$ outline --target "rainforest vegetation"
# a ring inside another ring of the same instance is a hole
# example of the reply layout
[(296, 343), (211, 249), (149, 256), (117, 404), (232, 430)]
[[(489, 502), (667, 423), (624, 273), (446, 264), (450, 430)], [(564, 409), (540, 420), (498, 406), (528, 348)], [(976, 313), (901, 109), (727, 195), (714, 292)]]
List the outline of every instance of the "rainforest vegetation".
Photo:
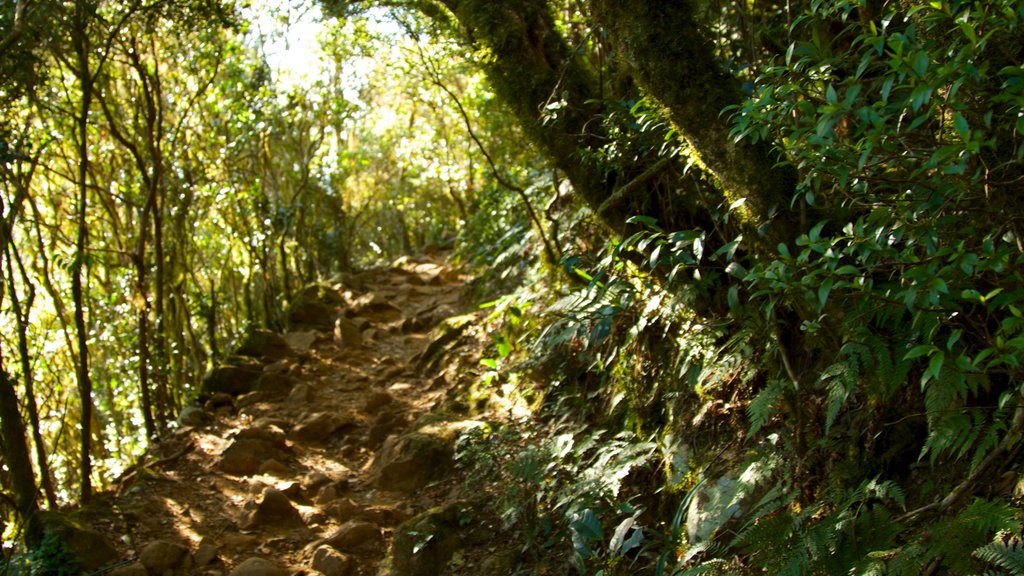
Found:
[[(218, 0), (6, 0), (0, 7), (0, 414), (2, 421), (2, 515), (6, 558), (31, 552), (44, 540), (36, 513), (86, 505), (120, 476), (199, 394), (203, 376), (253, 328), (280, 329), (302, 288), (425, 251), (442, 252), (475, 275), (472, 295), (493, 326), (475, 386), (503, 391), (516, 411), (459, 439), (458, 458), (466, 474), (492, 480), (501, 536), (524, 550), (517, 574), (1024, 574), (1024, 193), (1024, 5), (1018, 0), (742, 0), (323, 0), (318, 4), (241, 6)], [(279, 63), (288, 28), (321, 22), (305, 76)]]

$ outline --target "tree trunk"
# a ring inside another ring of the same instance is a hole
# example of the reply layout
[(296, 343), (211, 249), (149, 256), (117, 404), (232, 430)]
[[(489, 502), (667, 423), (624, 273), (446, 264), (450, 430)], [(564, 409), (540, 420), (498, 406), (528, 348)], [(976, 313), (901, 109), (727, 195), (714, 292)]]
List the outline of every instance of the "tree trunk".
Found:
[(77, 187), (78, 191), (76, 251), (71, 268), (72, 294), (74, 306), (74, 319), (77, 332), (78, 355), (77, 378), (81, 409), (80, 433), (81, 445), (80, 463), (81, 483), (81, 503), (89, 503), (92, 494), (91, 473), (91, 437), (90, 430), (92, 419), (92, 384), (89, 371), (88, 332), (84, 310), (83, 271), (86, 258), (88, 187), (87, 183), (89, 159), (88, 123), (92, 100), (94, 79), (90, 66), (90, 43), (88, 37), (87, 23), (92, 11), (86, 0), (76, 0), (74, 15), (73, 43), (78, 66), (75, 71), (81, 92), (81, 101), (77, 115), (78, 157)]
[(665, 106), (671, 120), (725, 189), (726, 200), (731, 203), (746, 198), (740, 210), (748, 243), (763, 235), (767, 250), (774, 250), (778, 243), (791, 240), (797, 232), (798, 221), (788, 209), (796, 182), (795, 170), (788, 166), (776, 166), (779, 154), (766, 143), (751, 144), (749, 138), (736, 142), (730, 135), (729, 115), (721, 113), (726, 106), (739, 104), (744, 97), (739, 83), (714, 56), (714, 46), (698, 27), (691, 0), (590, 0), (597, 21), (608, 30), (615, 46), (629, 65), (640, 85)]

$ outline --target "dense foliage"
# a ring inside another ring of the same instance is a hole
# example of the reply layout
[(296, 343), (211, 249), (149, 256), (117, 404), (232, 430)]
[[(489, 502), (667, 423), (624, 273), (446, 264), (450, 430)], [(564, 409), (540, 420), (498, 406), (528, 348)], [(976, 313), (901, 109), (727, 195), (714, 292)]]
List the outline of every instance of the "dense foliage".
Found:
[(18, 2), (0, 10), (0, 97), (12, 103), (0, 115), (0, 182), (3, 294), (0, 387), (6, 518), (25, 518), (37, 507), (37, 481), (50, 508), (89, 497), (92, 480), (104, 487), (172, 421), (212, 361), (250, 326), (281, 327), (302, 287), (405, 254), (455, 244), (455, 257), (476, 266), (494, 337), (469, 405), (493, 422), (461, 439), (458, 455), (473, 480), (493, 490), (504, 537), (523, 555), (520, 573), (687, 574), (1022, 574), (1021, 451), (1024, 434), (1024, 246), (1021, 239), (1024, 144), (1024, 8), (1017, 2), (822, 0), (789, 3), (631, 0), (325, 2), (324, 64), (314, 78), (288, 83), (263, 50), (273, 40), (250, 29), (253, 14), (215, 3), (124, 4), (78, 0), (72, 3)]

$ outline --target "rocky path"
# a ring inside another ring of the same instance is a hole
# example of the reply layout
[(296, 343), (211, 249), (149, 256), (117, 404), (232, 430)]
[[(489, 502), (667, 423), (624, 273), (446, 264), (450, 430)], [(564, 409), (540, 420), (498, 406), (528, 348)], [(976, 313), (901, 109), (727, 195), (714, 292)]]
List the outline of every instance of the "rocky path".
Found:
[(181, 416), (182, 427), (151, 448), (149, 458), (122, 478), (119, 492), (101, 507), (109, 512), (88, 520), (117, 545), (122, 561), (106, 574), (159, 576), (183, 574), (247, 576), (298, 575), (353, 576), (379, 573), (397, 527), (412, 516), (445, 503), (454, 436), (471, 423), (433, 421), (431, 411), (468, 375), (453, 367), (439, 371), (438, 355), (448, 349), (467, 357), (466, 366), (475, 366), (472, 316), (461, 316), (463, 279), (436, 261), (422, 259), (386, 269), (367, 272), (341, 285), (312, 288), (299, 297), (289, 313), (290, 329), (283, 334), (256, 332), (238, 347), (238, 357), (211, 372), (204, 386), (204, 406), (186, 409)]

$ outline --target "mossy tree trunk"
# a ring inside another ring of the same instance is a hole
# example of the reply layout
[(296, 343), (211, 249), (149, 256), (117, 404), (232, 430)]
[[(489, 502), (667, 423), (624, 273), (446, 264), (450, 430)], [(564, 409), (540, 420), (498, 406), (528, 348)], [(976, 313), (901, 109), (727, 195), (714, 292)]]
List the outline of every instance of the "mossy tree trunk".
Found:
[[(422, 10), (440, 22), (452, 17), (476, 52), (497, 95), (509, 106), (532, 141), (567, 175), (575, 190), (616, 233), (625, 231), (628, 218), (636, 214), (652, 216), (666, 229), (698, 228), (717, 229), (728, 235), (744, 234), (748, 248), (773, 252), (778, 242), (788, 242), (798, 231), (799, 216), (788, 210), (796, 175), (790, 168), (776, 166), (777, 157), (769, 145), (733, 142), (723, 107), (742, 101), (740, 85), (714, 56), (713, 43), (698, 28), (690, 2), (591, 0), (589, 4), (595, 21), (609, 32), (613, 47), (624, 58), (627, 71), (648, 95), (664, 106), (673, 124), (692, 146), (722, 186), (722, 190), (696, 184), (696, 179), (683, 178), (676, 161), (657, 158), (629, 158), (620, 166), (602, 167), (589, 160), (610, 140), (601, 118), (606, 98), (635, 98), (637, 94), (612, 94), (589, 63), (572, 48), (555, 23), (550, 3), (543, 0), (440, 0), (451, 14)], [(738, 224), (726, 230), (709, 215), (721, 205), (730, 203), (745, 198)], [(660, 201), (654, 179), (674, 173), (670, 202)]]
[(740, 83), (715, 56), (713, 42), (699, 29), (692, 0), (589, 0), (595, 20), (610, 34), (611, 39), (639, 83), (650, 95), (664, 105), (672, 122), (723, 186), (727, 202), (732, 203), (744, 197), (742, 226), (749, 242), (763, 236), (766, 250), (774, 250), (777, 243), (789, 241), (797, 232), (798, 218), (788, 210), (796, 180), (796, 172), (789, 166), (777, 166), (778, 154), (764, 141), (754, 144), (748, 138), (738, 142), (731, 138), (728, 115), (722, 113), (725, 107), (738, 104), (744, 99)]

